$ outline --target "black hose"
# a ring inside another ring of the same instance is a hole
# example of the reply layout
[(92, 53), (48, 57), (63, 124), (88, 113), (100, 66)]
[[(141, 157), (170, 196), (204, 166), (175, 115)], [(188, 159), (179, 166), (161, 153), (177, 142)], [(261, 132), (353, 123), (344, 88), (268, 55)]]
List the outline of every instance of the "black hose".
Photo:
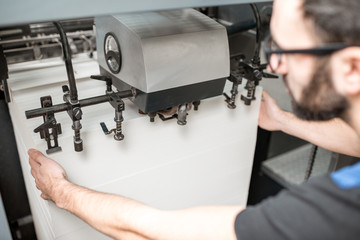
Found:
[(62, 26), (59, 22), (53, 22), (59, 33), (61, 42), (62, 44), (62, 48), (64, 56), (66, 68), (68, 79), (70, 91), (70, 99), (71, 103), (77, 103), (78, 101), (78, 97), (76, 84), (74, 74), (71, 57), (71, 52), (67, 38), (66, 34)]
[(259, 54), (260, 50), (260, 37), (261, 31), (260, 33), (261, 27), (261, 20), (258, 8), (257, 8), (256, 4), (250, 4), (251, 7), (254, 14), (254, 15), (256, 22), (256, 43), (255, 48), (254, 61), (259, 62), (260, 62)]

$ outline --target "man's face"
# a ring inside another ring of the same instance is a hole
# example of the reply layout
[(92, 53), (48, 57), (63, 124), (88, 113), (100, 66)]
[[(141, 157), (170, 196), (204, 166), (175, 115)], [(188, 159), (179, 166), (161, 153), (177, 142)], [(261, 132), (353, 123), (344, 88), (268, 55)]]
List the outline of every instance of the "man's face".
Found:
[[(284, 82), (292, 98), (294, 112), (298, 117), (309, 120), (327, 120), (332, 118), (341, 116), (347, 108), (347, 100), (334, 89), (331, 72), (330, 56), (322, 57), (317, 57), (305, 54), (283, 54), (281, 58), (281, 63), (276, 72), (284, 75)], [(311, 24), (305, 22), (303, 18), (301, 8), (302, 0), (274, 0), (274, 9), (271, 24), (271, 30), (273, 38), (280, 47), (284, 49), (305, 49), (317, 46), (319, 44), (311, 31)]]
[(344, 117), (343, 115), (348, 106), (347, 100), (334, 89), (329, 62), (328, 56), (323, 58), (319, 60), (315, 67), (316, 70), (312, 76), (308, 86), (303, 89), (301, 97), (299, 101), (295, 101), (293, 94), (289, 90), (292, 100), (292, 106), (293, 110), (297, 117), (307, 120), (329, 120), (336, 117)]

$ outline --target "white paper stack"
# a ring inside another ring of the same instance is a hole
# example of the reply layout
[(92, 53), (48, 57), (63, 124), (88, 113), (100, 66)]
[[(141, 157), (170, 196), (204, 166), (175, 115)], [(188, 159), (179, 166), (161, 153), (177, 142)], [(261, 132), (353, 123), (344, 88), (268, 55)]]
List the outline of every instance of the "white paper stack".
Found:
[[(114, 140), (111, 135), (104, 135), (99, 123), (104, 121), (110, 130), (114, 126), (114, 109), (107, 103), (82, 108), (83, 114), (81, 136), (84, 142), (84, 150), (79, 153), (74, 151), (72, 123), (66, 112), (55, 114), (57, 122), (61, 123), (63, 132), (59, 137), (59, 144), (63, 150), (49, 156), (62, 165), (67, 172), (70, 181), (95, 190), (122, 195), (162, 209), (176, 209), (202, 205), (246, 204), (256, 139), (257, 123), (260, 101), (261, 89), (257, 88), (256, 101), (247, 107), (237, 98), (237, 108), (233, 110), (228, 109), (222, 96), (202, 101), (198, 111), (190, 110), (185, 127), (177, 125), (176, 120), (162, 121), (157, 117), (154, 123), (150, 122), (148, 116), (140, 115), (136, 106), (127, 100), (124, 114), (123, 131), (125, 139), (119, 142)], [(47, 145), (33, 129), (42, 124), (42, 117), (26, 120), (25, 111), (40, 107), (40, 96), (51, 95), (54, 104), (63, 103), (61, 85), (67, 84), (65, 65), (60, 59), (55, 59), (14, 65), (10, 66), (9, 86), (12, 100), (9, 104), (26, 186), (34, 220), (38, 239), (109, 239), (105, 235), (101, 234), (73, 215), (56, 207), (52, 202), (42, 200), (30, 172), (27, 152), (28, 148), (36, 148), (45, 153)], [(101, 95), (105, 93), (105, 82), (88, 79), (90, 75), (98, 74), (97, 62), (83, 56), (73, 60), (79, 99)]]

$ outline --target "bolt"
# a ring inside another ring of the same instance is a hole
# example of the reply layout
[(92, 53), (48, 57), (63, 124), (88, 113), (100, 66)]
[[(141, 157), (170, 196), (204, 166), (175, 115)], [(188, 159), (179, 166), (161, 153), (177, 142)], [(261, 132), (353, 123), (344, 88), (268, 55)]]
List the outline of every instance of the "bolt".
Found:
[(82, 116), (82, 112), (81, 108), (77, 107), (73, 109), (73, 116), (74, 118), (79, 120), (79, 118), (80, 120)]
[(262, 78), (262, 73), (258, 70), (254, 70), (253, 75), (254, 73), (254, 77), (257, 79), (255, 80), (261, 80)]

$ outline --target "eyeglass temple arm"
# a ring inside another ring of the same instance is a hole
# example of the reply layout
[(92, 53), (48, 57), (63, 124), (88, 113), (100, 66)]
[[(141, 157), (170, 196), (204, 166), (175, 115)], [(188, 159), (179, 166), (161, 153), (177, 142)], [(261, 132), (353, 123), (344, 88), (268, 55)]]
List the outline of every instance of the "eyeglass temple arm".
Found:
[(265, 72), (262, 70), (266, 70), (268, 63), (264, 63), (266, 64), (261, 64), (259, 68), (259, 69), (262, 73), (263, 77), (268, 78), (278, 78), (278, 77), (277, 75)]

